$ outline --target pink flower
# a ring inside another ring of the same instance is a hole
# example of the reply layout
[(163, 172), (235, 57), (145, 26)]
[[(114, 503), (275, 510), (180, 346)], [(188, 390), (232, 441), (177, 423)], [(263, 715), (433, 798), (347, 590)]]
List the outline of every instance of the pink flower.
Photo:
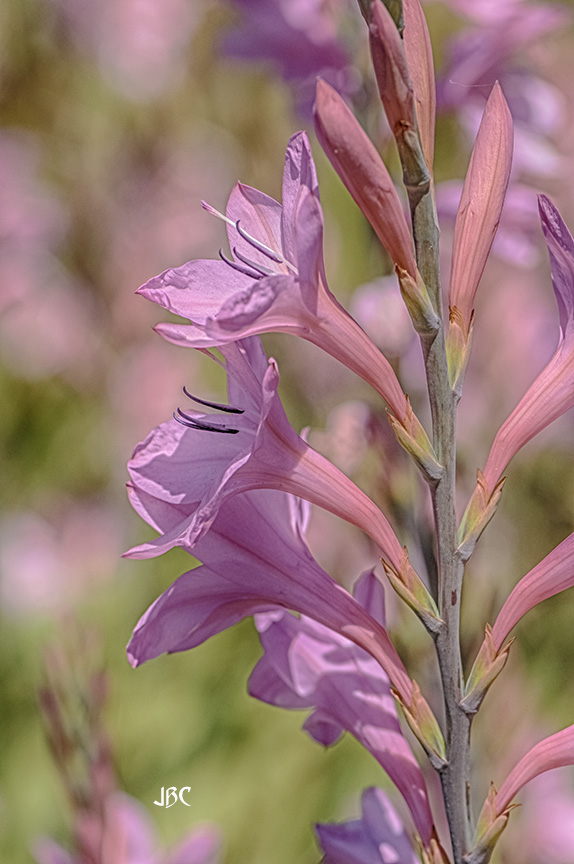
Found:
[(172, 508), (178, 517), (160, 537), (129, 551), (129, 557), (147, 557), (160, 554), (177, 545), (191, 548), (210, 527), (223, 503), (237, 493), (253, 489), (281, 489), (317, 504), (366, 531), (379, 546), (386, 560), (400, 571), (403, 550), (387, 520), (375, 504), (338, 469), (301, 439), (289, 424), (277, 393), (279, 378), (275, 361), (266, 358), (259, 339), (253, 338), (222, 346), (228, 377), (230, 407), (212, 405), (230, 413), (231, 420), (223, 425), (211, 415), (195, 411), (179, 411), (178, 418), (158, 427), (136, 448), (129, 467), (136, 495), (141, 492)]
[(362, 797), (362, 815), (360, 819), (340, 824), (317, 825), (316, 828), (321, 845), (325, 853), (324, 864), (391, 864), (417, 864), (418, 859), (414, 853), (404, 826), (385, 793), (379, 788), (371, 787), (364, 791)]
[(495, 647), (499, 651), (510, 632), (522, 617), (536, 605), (574, 585), (574, 533), (572, 533), (535, 567), (519, 581), (508, 597), (499, 614), (492, 629), (492, 636)]
[(504, 813), (518, 792), (532, 779), (549, 770), (574, 764), (574, 725), (568, 727), (538, 743), (520, 760), (507, 777), (495, 798), (495, 809), (498, 814)]
[(298, 133), (290, 141), (287, 149), (283, 182), (283, 206), (265, 194), (241, 183), (236, 186), (229, 199), (226, 218), (232, 259), (193, 261), (160, 274), (141, 287), (139, 293), (174, 313), (190, 320), (190, 325), (162, 324), (155, 329), (173, 343), (201, 348), (225, 344), (250, 335), (268, 332), (285, 332), (298, 335), (314, 343), (343, 363), (374, 387), (387, 402), (397, 418), (403, 422), (408, 414), (408, 403), (391, 366), (362, 330), (337, 301), (327, 286), (322, 253), (323, 220), (314, 165), (306, 134)]
[[(224, 504), (209, 531), (198, 540), (192, 552), (204, 565), (184, 574), (149, 608), (136, 627), (128, 648), (129, 661), (135, 666), (164, 652), (171, 653), (190, 649), (249, 615), (267, 611), (279, 605), (307, 616), (358, 644), (376, 659), (407, 703), (411, 700), (412, 684), (384, 628), (314, 561), (303, 539), (307, 511), (301, 502), (277, 491), (258, 491), (239, 494)], [(180, 518), (177, 504), (164, 502), (144, 492), (131, 490), (132, 502), (137, 512), (158, 531), (168, 532)]]
[(540, 195), (539, 207), (543, 230), (549, 251), (553, 286), (559, 309), (560, 331), (559, 342), (554, 356), (536, 379), (497, 433), (488, 458), (484, 473), (488, 488), (492, 491), (511, 459), (528, 441), (574, 405), (574, 240), (557, 210), (547, 197)]
[[(350, 641), (306, 616), (297, 618), (285, 612), (272, 611), (255, 616), (264, 652), (250, 678), (249, 691), (252, 696), (279, 707), (296, 709), (313, 708), (303, 727), (320, 745), (331, 746), (346, 729), (372, 754), (404, 797), (425, 847), (430, 842), (433, 825), (425, 784), (418, 764), (401, 730), (387, 675), (373, 659)], [(359, 578), (354, 591), (357, 600), (383, 627), (385, 623), (383, 586), (370, 570)]]

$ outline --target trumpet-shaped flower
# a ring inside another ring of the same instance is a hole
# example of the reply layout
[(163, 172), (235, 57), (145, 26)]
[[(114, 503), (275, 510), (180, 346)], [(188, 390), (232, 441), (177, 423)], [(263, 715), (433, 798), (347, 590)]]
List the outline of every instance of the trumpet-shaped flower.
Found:
[[(425, 845), (430, 842), (433, 824), (425, 784), (418, 764), (401, 730), (387, 675), (375, 661), (352, 642), (306, 616), (296, 617), (282, 611), (265, 613), (256, 616), (256, 623), (265, 653), (253, 670), (249, 685), (250, 694), (265, 702), (285, 708), (299, 709), (312, 708), (312, 712), (304, 724), (304, 729), (319, 743), (325, 746), (333, 744), (345, 730), (350, 732), (378, 761), (403, 796), (410, 810), (415, 825)], [(382, 586), (372, 571), (364, 574), (356, 584), (355, 599), (384, 627), (384, 598)]]
[[(283, 205), (253, 187), (238, 184), (231, 193), (225, 218), (232, 258), (220, 253), (221, 260), (198, 260), (167, 270), (138, 289), (139, 293), (174, 313), (190, 320), (191, 325), (161, 324), (156, 329), (171, 342), (200, 348), (222, 345), (250, 335), (268, 332), (285, 332), (298, 335), (317, 345), (344, 364), (374, 387), (386, 401), (398, 420), (403, 421), (408, 413), (408, 403), (391, 366), (363, 331), (338, 302), (327, 286), (322, 251), (323, 221), (315, 168), (308, 140), (303, 132), (291, 137), (287, 150), (283, 180)], [(210, 212), (220, 215), (210, 207), (204, 205)]]
[(536, 379), (497, 433), (486, 464), (484, 475), (488, 488), (492, 491), (509, 462), (526, 443), (574, 405), (574, 239), (555, 207), (546, 196), (541, 195), (538, 200), (543, 231), (549, 251), (553, 286), (559, 310), (560, 336), (556, 352), (547, 365)]
[[(399, 693), (410, 701), (413, 686), (383, 626), (314, 561), (304, 541), (305, 507), (303, 503), (281, 492), (259, 490), (235, 496), (222, 507), (209, 532), (199, 539), (192, 552), (204, 565), (184, 574), (149, 608), (136, 627), (128, 648), (130, 660), (134, 666), (165, 652), (171, 653), (190, 649), (246, 617), (280, 606), (303, 614), (357, 643), (376, 658)], [(132, 488), (131, 499), (136, 511), (158, 531), (167, 532), (180, 520), (177, 504), (166, 502)]]
[(574, 585), (574, 533), (572, 533), (535, 567), (519, 581), (508, 597), (499, 614), (492, 629), (492, 637), (495, 648), (499, 650), (510, 632), (522, 617), (536, 605)]
[(161, 536), (126, 553), (131, 557), (148, 557), (160, 554), (176, 545), (191, 549), (200, 536), (208, 530), (224, 502), (239, 492), (264, 488), (287, 491), (320, 506), (362, 528), (379, 546), (386, 560), (400, 571), (403, 550), (387, 520), (373, 502), (345, 475), (324, 457), (312, 449), (290, 426), (277, 393), (279, 378), (276, 363), (267, 359), (258, 337), (222, 346), (226, 362), (230, 407), (207, 403), (230, 413), (232, 423), (219, 424), (212, 414), (180, 410), (174, 419), (156, 428), (136, 449), (128, 466), (135, 489), (173, 507), (179, 516)]
[(509, 805), (518, 792), (529, 782), (544, 772), (557, 768), (569, 766), (574, 764), (574, 724), (538, 743), (522, 758), (512, 770), (495, 796), (495, 809), (498, 814), (502, 813)]
[(318, 824), (316, 828), (322, 848), (325, 853), (324, 864), (417, 864), (418, 860), (414, 853), (403, 824), (385, 793), (379, 788), (371, 787), (362, 793), (362, 815), (360, 819), (340, 824)]

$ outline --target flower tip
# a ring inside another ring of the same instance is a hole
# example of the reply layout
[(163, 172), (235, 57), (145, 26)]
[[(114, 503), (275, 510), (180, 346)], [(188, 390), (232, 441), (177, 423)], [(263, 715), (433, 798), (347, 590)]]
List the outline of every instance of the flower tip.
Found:
[(128, 661), (133, 669), (137, 668), (140, 664), (140, 660), (135, 655), (131, 653), (129, 644), (126, 650)]

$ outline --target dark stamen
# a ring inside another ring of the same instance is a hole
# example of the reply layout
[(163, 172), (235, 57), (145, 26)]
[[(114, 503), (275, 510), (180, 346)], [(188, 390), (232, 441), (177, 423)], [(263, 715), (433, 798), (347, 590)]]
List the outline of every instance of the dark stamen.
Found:
[(258, 271), (262, 276), (266, 276), (273, 275), (274, 271), (256, 263), (241, 254), (234, 245), (233, 250), (234, 255), (241, 261), (247, 265)]
[(226, 257), (221, 249), (219, 251), (219, 257), (227, 264), (234, 269), (247, 276), (254, 279), (258, 280), (262, 278), (262, 274), (257, 271), (250, 271), (247, 267), (237, 263)]
[(189, 392), (184, 385), (183, 392), (188, 398), (197, 403), (214, 409), (233, 414), (244, 414), (244, 409), (235, 408), (225, 404), (218, 403), (207, 401), (195, 396)]
[(235, 224), (237, 230), (241, 237), (247, 241), (252, 246), (272, 260), (278, 263), (284, 263), (284, 258), (264, 244), (257, 240), (245, 231), (240, 225), (240, 220), (237, 220)]
[(240, 430), (223, 426), (209, 424), (188, 415), (179, 408), (173, 414), (174, 419), (182, 425), (194, 429), (202, 431), (216, 432), (226, 434), (237, 434)]

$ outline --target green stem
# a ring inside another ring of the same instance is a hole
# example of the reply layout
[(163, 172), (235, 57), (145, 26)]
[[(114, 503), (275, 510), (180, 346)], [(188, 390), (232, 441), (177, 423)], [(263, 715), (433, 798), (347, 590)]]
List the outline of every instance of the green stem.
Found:
[(450, 385), (445, 347), (438, 253), (439, 231), (432, 184), (416, 131), (411, 129), (397, 136), (397, 142), (403, 168), (403, 176), (410, 204), (417, 265), (442, 325), (434, 337), (421, 337), (425, 364), (433, 428), (433, 445), (444, 472), (438, 483), (431, 488), (435, 524), (438, 579), (438, 607), (444, 625), (436, 637), (436, 647), (442, 682), (445, 708), (447, 765), (440, 773), (453, 850), (454, 864), (461, 864), (470, 847), (471, 837), (470, 792), (470, 719), (459, 707), (463, 692), (463, 677), (460, 647), (460, 608), (464, 565), (457, 554), (457, 524), (455, 507), (456, 457), (455, 439), (457, 398)]

